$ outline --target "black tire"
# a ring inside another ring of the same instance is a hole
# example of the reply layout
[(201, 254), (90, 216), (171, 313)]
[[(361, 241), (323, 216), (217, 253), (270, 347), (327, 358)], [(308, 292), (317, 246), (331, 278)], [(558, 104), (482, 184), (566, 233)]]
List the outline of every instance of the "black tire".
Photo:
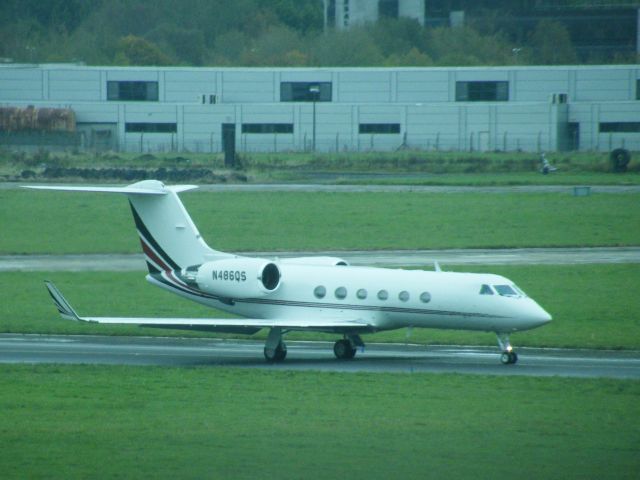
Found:
[(612, 166), (613, 171), (621, 173), (627, 171), (627, 167), (631, 159), (631, 155), (629, 151), (623, 148), (619, 148), (613, 150), (610, 154), (610, 159)]
[(501, 355), (500, 359), (501, 363), (506, 365), (511, 363), (511, 356), (509, 352), (503, 352)]
[(513, 352), (509, 352), (510, 361), (509, 363), (513, 364), (517, 363), (518, 359), (518, 357), (517, 353), (512, 351)]
[(287, 355), (287, 349), (285, 344), (281, 343), (276, 350), (276, 357), (275, 361), (278, 362), (284, 361)]
[(266, 347), (264, 349), (264, 356), (267, 362), (272, 363), (281, 362), (286, 358), (287, 354), (287, 349), (285, 343), (280, 343), (275, 350), (271, 351)]
[(337, 359), (346, 360), (355, 358), (356, 349), (351, 346), (351, 341), (344, 339), (337, 341), (334, 345), (334, 353)]

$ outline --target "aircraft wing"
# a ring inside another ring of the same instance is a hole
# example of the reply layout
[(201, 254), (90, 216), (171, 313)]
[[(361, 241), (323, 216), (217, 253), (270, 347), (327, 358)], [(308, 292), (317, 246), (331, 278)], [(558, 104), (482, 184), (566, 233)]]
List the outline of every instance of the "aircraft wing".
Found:
[(286, 330), (296, 330), (362, 332), (375, 330), (375, 326), (371, 324), (357, 319), (333, 318), (309, 320), (305, 319), (259, 319), (237, 318), (165, 318), (133, 317), (80, 317), (53, 283), (45, 281), (46, 286), (61, 316), (69, 320), (107, 324), (134, 325), (161, 328), (199, 330), (214, 330), (238, 333), (254, 333), (263, 328), (282, 328)]

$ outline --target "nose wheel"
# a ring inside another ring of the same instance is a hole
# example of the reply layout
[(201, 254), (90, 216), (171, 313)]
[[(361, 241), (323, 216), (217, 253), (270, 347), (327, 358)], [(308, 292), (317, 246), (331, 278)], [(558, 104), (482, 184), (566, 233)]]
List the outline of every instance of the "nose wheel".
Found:
[(518, 358), (517, 353), (512, 351), (506, 351), (501, 354), (501, 355), (500, 359), (502, 364), (514, 364), (517, 362)]
[(497, 338), (499, 346), (502, 351), (500, 358), (501, 363), (506, 365), (511, 364), (515, 364), (518, 360), (518, 356), (511, 345), (509, 340), (509, 336), (506, 334), (497, 333)]

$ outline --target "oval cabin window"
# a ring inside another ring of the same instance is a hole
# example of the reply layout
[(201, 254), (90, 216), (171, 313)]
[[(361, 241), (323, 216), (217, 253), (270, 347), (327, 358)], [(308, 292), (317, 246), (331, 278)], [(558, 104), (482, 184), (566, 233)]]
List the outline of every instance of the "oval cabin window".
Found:
[(344, 287), (338, 287), (335, 291), (335, 297), (339, 299), (343, 299), (346, 298), (347, 294), (347, 289)]

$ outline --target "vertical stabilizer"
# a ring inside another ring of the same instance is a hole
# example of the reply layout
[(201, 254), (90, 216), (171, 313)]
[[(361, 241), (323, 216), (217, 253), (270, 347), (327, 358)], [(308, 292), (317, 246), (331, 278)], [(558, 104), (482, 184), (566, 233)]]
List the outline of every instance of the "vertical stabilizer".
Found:
[(158, 195), (143, 195), (132, 193), (128, 195), (135, 223), (150, 272), (176, 270), (203, 263), (207, 256), (222, 254), (211, 249), (204, 241), (195, 225), (178, 197), (177, 192), (188, 189), (182, 186), (166, 187), (159, 182), (153, 181), (146, 181), (132, 185), (135, 186), (152, 182), (160, 184), (164, 194)]
[(124, 187), (103, 187), (31, 186), (27, 188), (51, 190), (116, 193), (126, 194), (129, 200), (135, 223), (150, 273), (182, 269), (192, 265), (198, 265), (217, 257), (224, 258), (227, 254), (211, 249), (204, 241), (177, 194), (198, 187), (189, 185), (166, 186), (157, 180), (146, 180)]

